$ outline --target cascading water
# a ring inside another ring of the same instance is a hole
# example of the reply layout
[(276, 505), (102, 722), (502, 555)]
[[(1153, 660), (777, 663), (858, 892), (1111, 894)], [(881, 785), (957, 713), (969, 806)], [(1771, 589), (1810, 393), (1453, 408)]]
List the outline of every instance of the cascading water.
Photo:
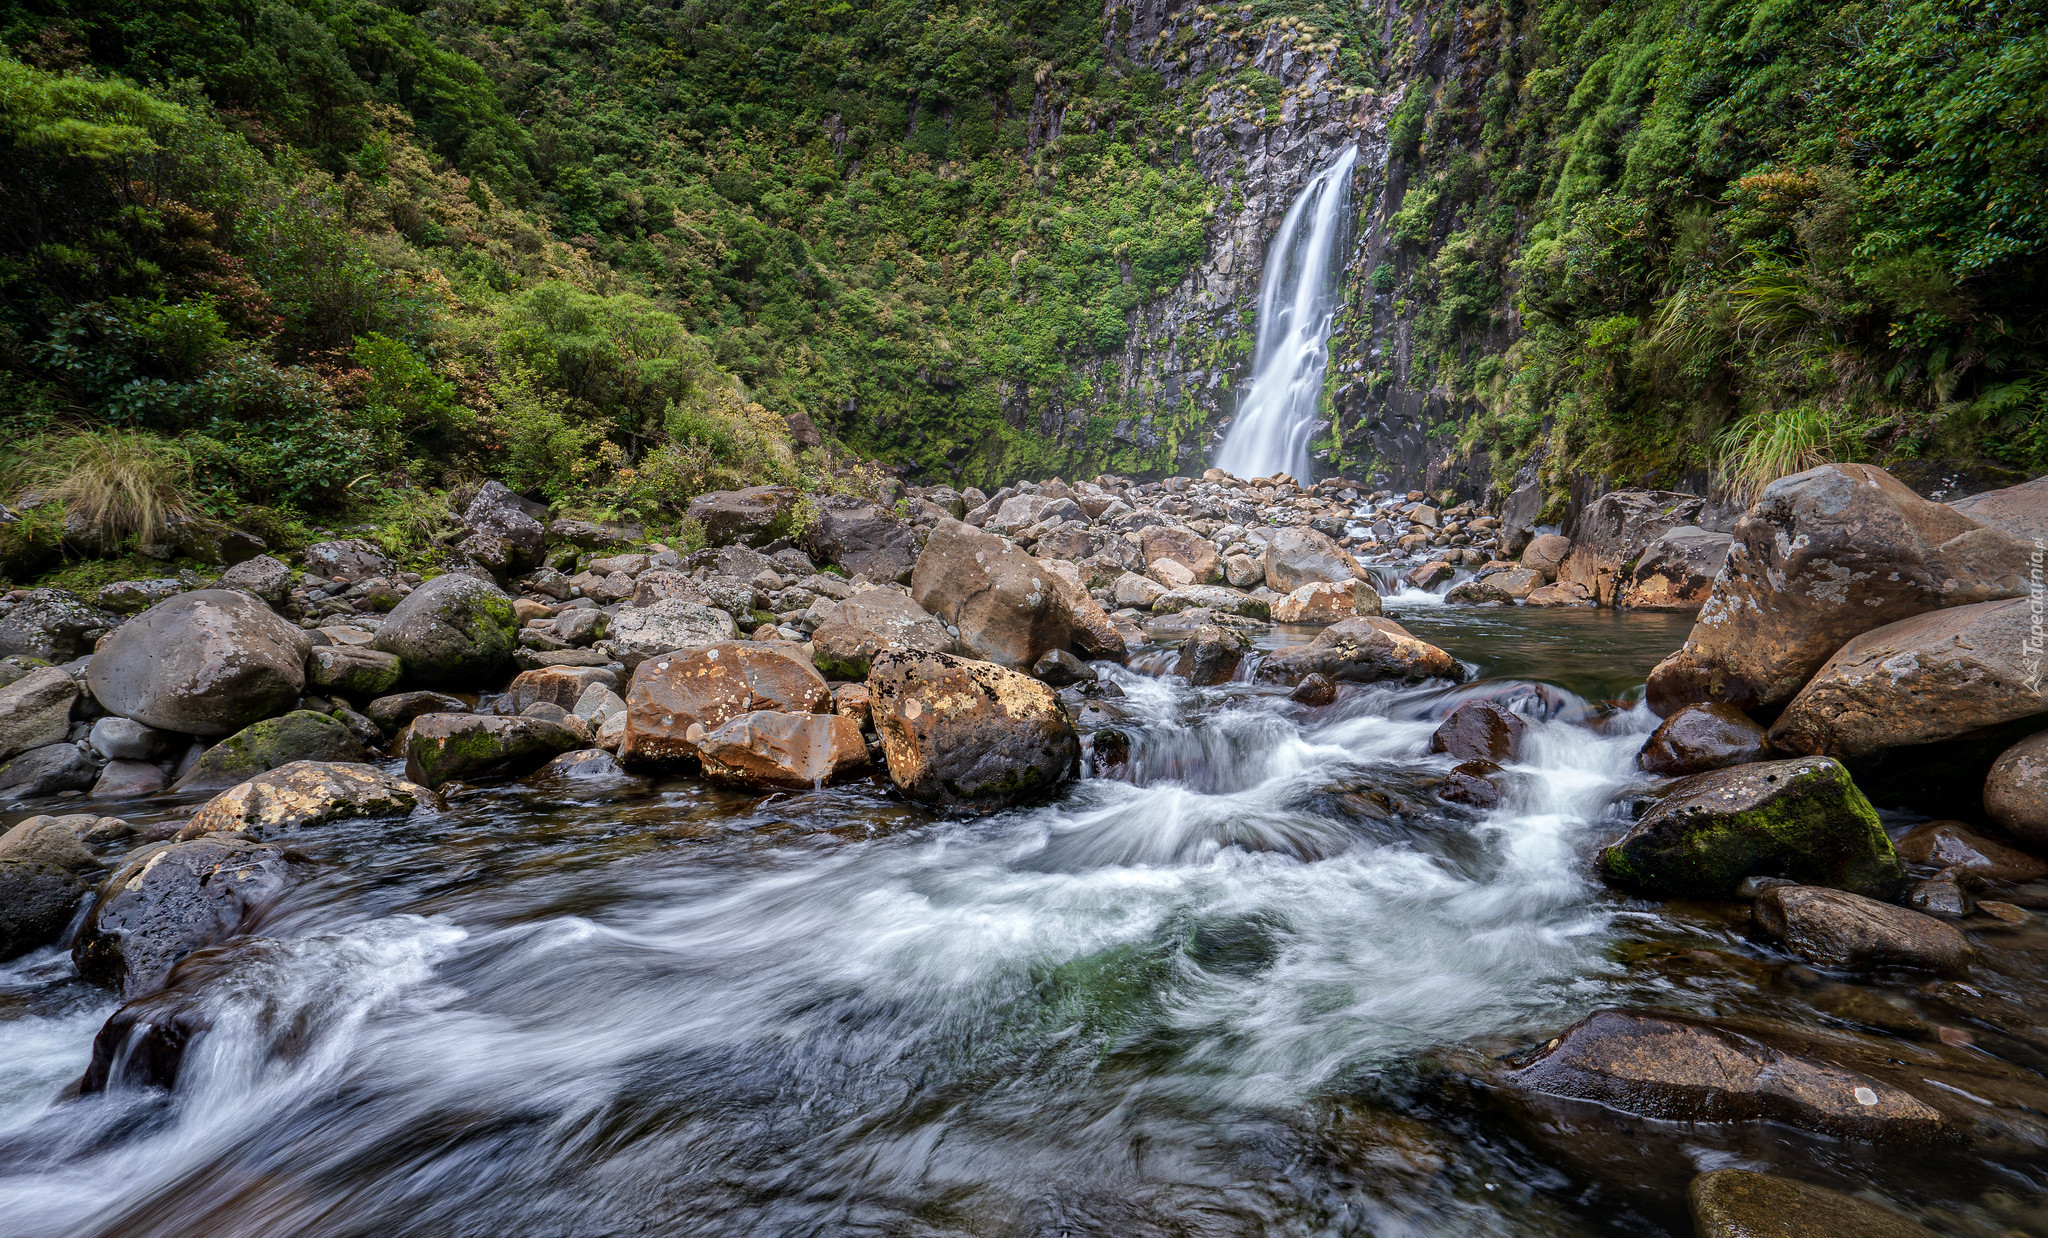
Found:
[(1317, 409), (1327, 361), (1327, 345), (1337, 304), (1334, 275), (1346, 225), (1350, 181), (1358, 150), (1350, 146), (1311, 180), (1288, 210), (1270, 250), (1260, 290), (1253, 375), (1247, 393), (1214, 464), (1241, 477), (1267, 476), (1284, 471), (1301, 478), (1309, 474), (1308, 446), (1317, 422)]

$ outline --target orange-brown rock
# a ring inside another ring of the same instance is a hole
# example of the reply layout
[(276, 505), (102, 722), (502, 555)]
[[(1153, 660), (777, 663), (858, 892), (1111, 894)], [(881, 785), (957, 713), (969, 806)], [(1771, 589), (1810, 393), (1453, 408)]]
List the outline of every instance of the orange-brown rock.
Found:
[(1073, 619), (1059, 584), (1033, 558), (1004, 539), (960, 523), (942, 522), (935, 528), (918, 560), (911, 582), (912, 597), (920, 607), (958, 630), (960, 645), (976, 657), (1010, 668), (1030, 667), (1049, 650), (1066, 647), (1073, 639)]
[(2028, 736), (2004, 751), (1993, 763), (1985, 778), (1983, 796), (1986, 814), (2016, 837), (2031, 844), (2048, 845), (2048, 730)]
[(1219, 552), (1211, 542), (1190, 530), (1167, 525), (1153, 525), (1140, 532), (1140, 548), (1148, 567), (1154, 567), (1161, 560), (1172, 560), (1187, 568), (1195, 584), (1215, 583), (1221, 581)]
[(1270, 606), (1270, 617), (1275, 623), (1328, 624), (1358, 616), (1377, 616), (1383, 612), (1379, 594), (1369, 583), (1359, 580), (1343, 583), (1315, 582), (1303, 585)]
[(1685, 776), (1765, 759), (1765, 729), (1735, 707), (1722, 704), (1687, 705), (1671, 714), (1655, 729), (1638, 755), (1638, 765), (1648, 773), (1666, 776)]
[(1936, 820), (1916, 827), (1896, 843), (1898, 855), (1909, 862), (1944, 869), (1959, 869), (1978, 876), (2004, 882), (2023, 883), (2048, 877), (2048, 861), (1989, 838), (1956, 821)]
[(1258, 668), (1257, 680), (1294, 685), (1310, 674), (1320, 674), (1333, 681), (1372, 682), (1383, 680), (1417, 681), (1430, 678), (1463, 679), (1464, 668), (1446, 652), (1413, 636), (1398, 624), (1384, 617), (1358, 617), (1338, 622), (1320, 632), (1309, 645), (1286, 649), (1273, 654)]
[(737, 716), (704, 736), (698, 750), (704, 776), (712, 781), (762, 788), (814, 788), (852, 775), (868, 766), (868, 753), (857, 722), (846, 716), (821, 713), (794, 714), (771, 711), (757, 711)]
[(934, 653), (887, 653), (878, 658), (868, 680), (873, 716), (892, 780), (909, 798), (985, 809), (1046, 798), (1078, 773), (1080, 741), (1052, 689), (1030, 677), (993, 664)]
[(799, 714), (817, 712), (828, 704), (832, 693), (822, 675), (803, 659), (798, 646), (785, 642), (724, 642), (651, 658), (636, 668), (626, 696), (627, 711), (618, 757), (629, 767), (694, 762), (705, 736), (739, 715), (765, 710)]
[(1711, 595), (1713, 584), (1728, 556), (1732, 536), (1688, 525), (1669, 529), (1637, 557), (1633, 571), (1619, 589), (1614, 604), (1621, 609), (1684, 613), (1699, 611)]

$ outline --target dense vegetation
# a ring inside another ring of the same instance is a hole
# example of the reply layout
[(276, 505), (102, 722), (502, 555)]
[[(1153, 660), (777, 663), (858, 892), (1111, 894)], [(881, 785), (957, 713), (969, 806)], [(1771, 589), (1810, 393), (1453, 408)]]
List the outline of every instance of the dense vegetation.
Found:
[[(1188, 42), (1137, 49), (1091, 0), (785, 2), (682, 0), (628, 10), (607, 0), (194, 0), (122, 6), (79, 0), (0, 0), (0, 391), (9, 501), (53, 490), (81, 461), (142, 474), (162, 510), (202, 509), (283, 530), (310, 514), (403, 531), (431, 528), (440, 492), (487, 474), (580, 510), (666, 519), (706, 486), (772, 478), (826, 484), (823, 453), (790, 456), (787, 418), (800, 414), (834, 446), (971, 483), (1068, 470), (1165, 468), (1195, 426), (1138, 444), (1114, 437), (1113, 376), (1137, 309), (1203, 260), (1205, 222), (1234, 192), (1196, 169), (1189, 138), (1212, 86), (1276, 97), (1265, 74), (1182, 74)], [(1392, 220), (1400, 260), (1363, 276), (1353, 298), (1414, 321), (1423, 381), (1454, 397), (1444, 432), (1488, 449), (1499, 479), (1536, 454), (1552, 469), (1642, 481), (1721, 461), (1749, 479), (1822, 454), (2048, 467), (2041, 284), (2048, 136), (2048, 34), (2040, 10), (1964, 0), (1798, 7), (1773, 0), (1529, 0), (1423, 11), (1426, 39), (1374, 7), (1323, 0), (1257, 0), (1204, 14), (1201, 38), (1241, 40), (1282, 21), (1350, 85), (1405, 92), (1387, 134), (1408, 186)], [(0, 530), (15, 576), (49, 561), (64, 513), (46, 502)], [(1086, 413), (1084, 434), (1049, 437), (1016, 410), (1052, 402)], [(158, 534), (146, 519), (102, 529), (102, 540)]]

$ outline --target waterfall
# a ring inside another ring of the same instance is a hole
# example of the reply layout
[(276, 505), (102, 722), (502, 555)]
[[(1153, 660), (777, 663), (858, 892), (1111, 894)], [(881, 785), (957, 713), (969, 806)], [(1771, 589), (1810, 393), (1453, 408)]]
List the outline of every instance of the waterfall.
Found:
[(1259, 296), (1253, 376), (1214, 465), (1241, 477), (1267, 476), (1284, 471), (1305, 479), (1309, 474), (1308, 444), (1316, 429), (1318, 404), (1327, 360), (1327, 343), (1338, 302), (1335, 282), (1336, 256), (1344, 235), (1351, 174), (1358, 152), (1351, 146), (1312, 178), (1287, 211), (1267, 257)]

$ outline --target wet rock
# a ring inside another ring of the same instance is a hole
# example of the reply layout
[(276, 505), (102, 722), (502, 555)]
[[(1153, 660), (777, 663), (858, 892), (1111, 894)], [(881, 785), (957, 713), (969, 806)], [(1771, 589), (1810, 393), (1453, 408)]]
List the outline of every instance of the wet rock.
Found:
[(1895, 850), (1908, 862), (1944, 869), (1955, 869), (2000, 882), (2023, 883), (2048, 877), (2048, 862), (1979, 834), (1958, 821), (1937, 820), (1920, 825), (1898, 840)]
[(101, 1028), (94, 1040), (91, 1060), (77, 1087), (80, 1095), (92, 1095), (117, 1087), (174, 1089), (190, 1044), (213, 1027), (209, 1006), (186, 984), (177, 988), (149, 994), (120, 1007)]
[(1042, 682), (1057, 688), (1085, 682), (1092, 682), (1097, 678), (1096, 673), (1078, 658), (1064, 650), (1053, 650), (1042, 656), (1032, 667), (1031, 674)]
[(1998, 756), (1987, 773), (1983, 788), (1985, 814), (2017, 838), (2031, 844), (2048, 846), (2048, 730), (2019, 741)]
[(160, 990), (173, 967), (190, 953), (238, 934), (251, 917), (282, 894), (292, 880), (283, 850), (273, 845), (215, 836), (150, 846), (132, 853), (103, 885), (73, 947), (73, 960), (82, 976), (131, 1000)]
[(402, 816), (422, 804), (437, 805), (439, 800), (430, 789), (385, 773), (368, 764), (306, 760), (293, 762), (260, 774), (225, 791), (203, 805), (178, 832), (181, 840), (210, 835), (229, 835), (261, 841), (290, 830), (322, 825), (345, 819)]
[(1656, 728), (1638, 755), (1638, 765), (1647, 772), (1663, 776), (1684, 776), (1763, 760), (1766, 754), (1765, 729), (1734, 706), (1721, 704), (1694, 704), (1675, 711)]
[(742, 714), (763, 711), (803, 714), (824, 709), (832, 694), (825, 680), (794, 645), (783, 642), (726, 642), (648, 660), (635, 670), (626, 695), (626, 712), (619, 757), (628, 767), (685, 763), (697, 760), (704, 736)]
[(1455, 586), (1445, 594), (1445, 601), (1455, 604), (1504, 604), (1522, 601), (1543, 585), (1541, 574), (1530, 568), (1509, 568), (1489, 571)]
[(1546, 584), (1556, 580), (1560, 567), (1572, 549), (1571, 539), (1558, 534), (1538, 534), (1531, 539), (1518, 558), (1520, 566), (1537, 572)]
[(96, 639), (119, 623), (118, 617), (88, 605), (68, 591), (47, 588), (33, 590), (4, 615), (0, 615), (0, 655), (18, 655), (55, 663), (65, 662), (93, 652)]
[(1118, 606), (1148, 609), (1155, 600), (1169, 592), (1167, 587), (1149, 578), (1133, 572), (1127, 572), (1117, 579), (1113, 587), (1113, 597)]
[(631, 669), (660, 654), (730, 641), (739, 634), (733, 617), (724, 610), (676, 599), (666, 599), (644, 609), (623, 609), (612, 616), (603, 651)]
[(911, 599), (909, 594), (894, 588), (878, 588), (857, 593), (831, 606), (826, 622), (813, 632), (814, 662), (825, 675), (837, 679), (864, 679), (875, 656), (882, 652), (911, 650), (946, 651), (953, 641), (941, 623)]
[(1341, 583), (1366, 579), (1366, 574), (1351, 554), (1340, 547), (1327, 535), (1307, 526), (1279, 528), (1267, 543), (1265, 553), (1266, 585), (1278, 593), (1288, 594), (1304, 585), (1318, 582)]
[(138, 798), (158, 793), (168, 785), (168, 776), (158, 765), (140, 761), (112, 760), (102, 768), (89, 793), (91, 799), (115, 799)]
[(821, 501), (816, 523), (806, 532), (805, 543), (816, 554), (852, 576), (864, 576), (875, 583), (908, 583), (920, 556), (916, 536), (911, 527), (874, 506), (843, 497), (829, 497)]
[(499, 539), (503, 550), (494, 548), (491, 553), (493, 571), (500, 574), (521, 572), (539, 564), (545, 547), (547, 510), (545, 505), (524, 499), (499, 482), (490, 480), (480, 489), (465, 511), (464, 521), (482, 537)]
[(74, 790), (88, 790), (95, 784), (100, 772), (99, 765), (74, 743), (61, 742), (28, 750), (0, 764), (0, 796), (7, 800), (28, 799)]
[(375, 547), (361, 540), (348, 539), (322, 542), (307, 547), (303, 555), (307, 571), (313, 575), (328, 579), (354, 583), (377, 577), (388, 577), (396, 570), (393, 562)]
[(535, 718), (448, 714), (426, 714), (412, 721), (403, 741), (407, 779), (433, 790), (453, 781), (528, 774), (562, 752), (582, 746), (584, 741), (565, 726)]
[(102, 865), (82, 841), (77, 825), (92, 818), (33, 816), (0, 835), (0, 961), (12, 959), (58, 940), (99, 873)]
[(737, 716), (705, 735), (698, 749), (704, 775), (708, 780), (750, 787), (811, 789), (852, 776), (868, 767), (868, 752), (857, 722), (837, 714), (757, 711)]
[(1160, 615), (1169, 615), (1198, 610), (1210, 611), (1256, 619), (1267, 619), (1270, 614), (1270, 605), (1263, 597), (1220, 586), (1189, 585), (1171, 590), (1154, 598), (1152, 602), (1153, 613)]
[(1905, 906), (1915, 912), (1937, 917), (1962, 918), (1974, 910), (1973, 888), (1982, 884), (1959, 870), (1948, 870), (1933, 878), (1910, 883), (1905, 896)]
[(1823, 1061), (1792, 1055), (1751, 1037), (1693, 1020), (1622, 1011), (1600, 1011), (1572, 1026), (1525, 1065), (1502, 1074), (1503, 1086), (1524, 1096), (1593, 1102), (1629, 1114), (1670, 1121), (1721, 1123), (1771, 1121), (1847, 1139), (1918, 1143), (1937, 1137), (1944, 1127), (1943, 1115), (1914, 1096), (1876, 1078)]
[(281, 603), (290, 595), (292, 584), (292, 572), (286, 564), (268, 555), (258, 555), (229, 568), (218, 578), (215, 587), (245, 592), (266, 603), (274, 605)]
[(396, 686), (404, 674), (403, 663), (396, 655), (364, 646), (331, 644), (312, 648), (307, 663), (307, 678), (310, 685), (330, 693), (337, 693), (356, 699), (380, 696)]
[(878, 657), (868, 680), (873, 715), (893, 782), (911, 799), (984, 808), (1047, 798), (1077, 774), (1081, 743), (1051, 688), (1005, 667), (936, 653), (912, 652)]
[(1699, 774), (1680, 782), (1618, 841), (1601, 852), (1601, 867), (1611, 879), (1627, 887), (1669, 895), (1732, 899), (1744, 878), (1770, 875), (1877, 897), (1894, 896), (1904, 884), (1904, 870), (1875, 812), (1840, 764), (1824, 757), (1756, 763)]
[(1770, 730), (1770, 743), (1780, 752), (1821, 754), (1844, 758), (1869, 756), (1889, 748), (1934, 742), (2041, 713), (2048, 706), (2026, 666), (2033, 613), (2027, 598), (1953, 607), (1908, 618), (1856, 635), (1835, 652), (1796, 696)]
[(398, 656), (410, 681), (426, 686), (464, 686), (484, 683), (500, 672), (511, 659), (519, 627), (510, 598), (490, 583), (467, 575), (448, 574), (421, 584), (387, 616), (375, 633), (374, 648)]
[(1326, 676), (1319, 673), (1311, 673), (1302, 678), (1290, 694), (1290, 699), (1297, 703), (1313, 707), (1327, 706), (1336, 702), (1338, 694), (1335, 683)]
[(175, 578), (156, 578), (145, 580), (116, 581), (101, 587), (93, 600), (101, 610), (117, 615), (129, 615), (138, 613), (159, 602), (184, 591), (184, 584)]
[(1213, 543), (1190, 530), (1166, 525), (1156, 525), (1140, 531), (1140, 550), (1148, 567), (1155, 567), (1162, 559), (1177, 562), (1188, 570), (1193, 584), (1206, 584), (1221, 581), (1220, 556)]
[(1932, 1232), (1892, 1211), (1853, 1196), (1789, 1179), (1741, 1169), (1719, 1169), (1696, 1176), (1687, 1191), (1696, 1238), (1936, 1238)]
[(1733, 538), (1728, 534), (1712, 532), (1690, 524), (1670, 529), (1644, 550), (1620, 589), (1614, 605), (1622, 609), (1667, 612), (1698, 612), (1711, 595), (1713, 583), (1727, 559)]
[(466, 713), (470, 707), (460, 698), (444, 693), (429, 691), (411, 691), (378, 698), (368, 705), (366, 712), (370, 719), (386, 732), (395, 732), (420, 715), (445, 712)]
[(1773, 886), (1759, 894), (1752, 911), (1756, 927), (1808, 961), (1824, 966), (1858, 970), (1893, 966), (1947, 972), (1961, 970), (1975, 953), (1964, 935), (1952, 926), (1918, 912), (1893, 906), (1841, 890), (1801, 885)]
[(1448, 802), (1479, 808), (1490, 808), (1499, 802), (1502, 792), (1496, 778), (1502, 771), (1496, 763), (1484, 760), (1467, 760), (1454, 767), (1450, 774), (1438, 788), (1438, 796)]
[(788, 486), (770, 485), (706, 493), (690, 500), (687, 513), (702, 524), (707, 544), (718, 546), (739, 542), (759, 548), (787, 532), (789, 513), (797, 497), (795, 490)]
[(69, 735), (71, 708), (78, 695), (78, 684), (68, 673), (54, 668), (38, 668), (0, 689), (0, 761), (31, 749), (60, 742)]
[(179, 790), (203, 790), (229, 787), (262, 773), (295, 762), (362, 762), (369, 755), (347, 726), (335, 718), (308, 710), (297, 710), (255, 723), (206, 750), (195, 765), (177, 781)]
[(1072, 617), (1059, 584), (1028, 555), (1006, 541), (963, 524), (945, 523), (935, 528), (920, 557), (911, 584), (912, 597), (920, 607), (959, 632), (959, 645), (975, 657), (1008, 668), (1030, 667), (1048, 650), (1068, 647), (1073, 637)]
[(1306, 675), (1317, 674), (1338, 682), (1419, 681), (1432, 678), (1463, 680), (1464, 668), (1443, 651), (1416, 638), (1393, 621), (1378, 617), (1361, 617), (1341, 621), (1321, 631), (1308, 646), (1284, 649), (1267, 658), (1255, 675), (1259, 681), (1298, 685)]
[(531, 705), (544, 702), (574, 713), (586, 692), (594, 685), (615, 691), (618, 678), (607, 669), (584, 667), (550, 667), (525, 671), (514, 677), (496, 706), (496, 713), (521, 714)]
[(1450, 563), (1437, 559), (1410, 570), (1403, 578), (1410, 586), (1417, 589), (1426, 590), (1451, 579), (1455, 575), (1455, 570)]
[(640, 784), (644, 781), (626, 770), (611, 753), (594, 748), (566, 752), (556, 757), (531, 776), (531, 781), (539, 783), (586, 783), (590, 782)]
[(1702, 499), (1684, 493), (1629, 489), (1604, 494), (1585, 508), (1572, 529), (1572, 546), (1555, 573), (1557, 580), (1579, 584), (1603, 606), (1612, 606), (1626, 580), (1627, 566), (1640, 560), (1652, 545), (1673, 528), (1691, 524), (1705, 505)]
[(1728, 560), (1684, 647), (1659, 664), (1649, 678), (1648, 701), (1662, 715), (1685, 704), (1719, 700), (1747, 709), (1788, 702), (1835, 650), (1860, 633), (1928, 611), (2025, 595), (2026, 556), (2012, 538), (1919, 496), (1884, 472), (1871, 466), (1830, 464), (1778, 480), (1767, 487), (1758, 503), (1737, 523)]
[(1951, 508), (1973, 521), (2006, 533), (2023, 547), (2031, 547), (2048, 540), (2048, 477), (2040, 477), (2018, 485), (1971, 496), (1949, 503)]
[(1489, 701), (1476, 700), (1464, 703), (1446, 717), (1429, 738), (1425, 751), (1434, 754), (1447, 754), (1461, 761), (1484, 760), (1498, 765), (1519, 759), (1528, 724), (1519, 716)]
[(1182, 645), (1173, 673), (1185, 678), (1191, 686), (1209, 686), (1228, 682), (1233, 678), (1245, 651), (1250, 648), (1251, 641), (1240, 633), (1209, 624), (1195, 627)]
[(1343, 583), (1313, 583), (1301, 586), (1270, 606), (1270, 616), (1275, 623), (1326, 624), (1361, 615), (1373, 616), (1383, 613), (1380, 595), (1363, 580)]
[(1596, 602), (1581, 585), (1571, 581), (1564, 581), (1553, 584), (1542, 586), (1533, 590), (1523, 599), (1524, 605), (1537, 608), (1592, 606)]

